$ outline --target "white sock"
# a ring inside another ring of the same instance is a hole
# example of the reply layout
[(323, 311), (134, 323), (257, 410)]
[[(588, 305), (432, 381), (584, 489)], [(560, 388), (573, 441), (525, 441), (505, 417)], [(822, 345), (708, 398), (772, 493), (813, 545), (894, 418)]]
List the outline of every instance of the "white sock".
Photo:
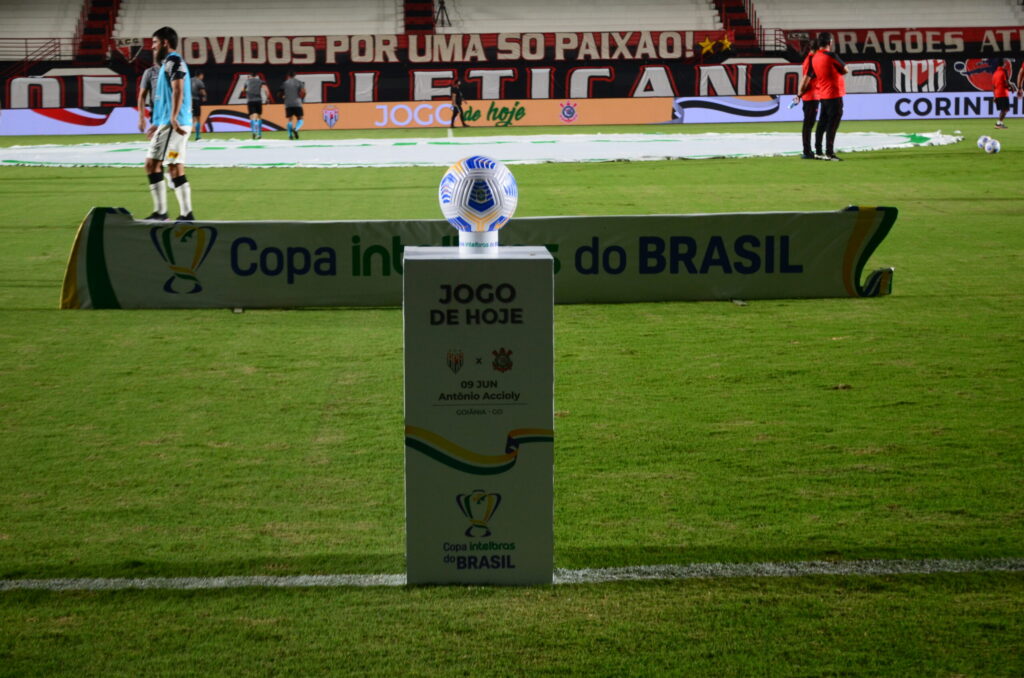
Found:
[(175, 185), (174, 189), (180, 208), (181, 217), (192, 213), (191, 193), (190, 185), (185, 175), (181, 175), (173, 180)]
[(154, 206), (154, 212), (161, 214), (167, 213), (167, 187), (162, 173), (155, 173), (149, 175), (150, 182), (149, 186)]

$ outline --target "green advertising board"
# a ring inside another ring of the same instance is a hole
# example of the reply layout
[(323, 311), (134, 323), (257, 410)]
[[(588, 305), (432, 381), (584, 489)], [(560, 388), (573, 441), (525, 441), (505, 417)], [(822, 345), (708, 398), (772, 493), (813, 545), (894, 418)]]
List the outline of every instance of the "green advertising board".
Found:
[[(317, 306), (398, 306), (402, 302), (403, 247), (456, 245), (456, 231), (442, 220), (398, 221), (318, 221), (146, 222), (119, 208), (93, 208), (78, 229), (64, 278), (60, 308), (279, 308)], [(504, 245), (544, 245), (554, 257), (556, 303), (579, 303), (880, 296), (891, 292), (892, 268), (879, 268), (862, 279), (867, 262), (896, 221), (897, 209), (889, 207), (851, 207), (840, 211), (548, 217), (517, 218)]]

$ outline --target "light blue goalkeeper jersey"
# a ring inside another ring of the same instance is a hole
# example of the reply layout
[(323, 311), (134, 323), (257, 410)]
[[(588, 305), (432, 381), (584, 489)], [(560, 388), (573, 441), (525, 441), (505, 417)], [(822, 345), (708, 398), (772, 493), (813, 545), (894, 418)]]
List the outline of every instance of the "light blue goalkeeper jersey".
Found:
[(191, 102), (192, 98), (190, 74), (187, 66), (181, 56), (175, 52), (171, 52), (165, 58), (161, 65), (156, 87), (153, 98), (152, 123), (156, 125), (166, 125), (171, 123), (171, 118), (173, 95), (171, 84), (172, 80), (183, 80), (183, 98), (177, 119), (180, 126), (190, 126), (192, 121)]

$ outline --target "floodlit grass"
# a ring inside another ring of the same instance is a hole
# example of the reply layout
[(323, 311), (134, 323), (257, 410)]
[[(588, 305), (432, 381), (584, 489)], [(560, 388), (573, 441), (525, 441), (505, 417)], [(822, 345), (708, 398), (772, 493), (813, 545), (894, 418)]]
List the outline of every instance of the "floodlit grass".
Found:
[(571, 586), (519, 590), (492, 588), (131, 593), (5, 594), (7, 604), (0, 608), (0, 624), (14, 632), (0, 637), (0, 658), (20, 676), (254, 675), (461, 676), (628, 676), (651, 675), (696, 676), (1019, 676), (1024, 666), (1019, 655), (1022, 579), (1011, 575), (964, 575), (849, 580), (719, 581)]
[[(1024, 257), (1024, 128), (1011, 119), (1000, 155), (987, 156), (973, 147), (976, 136), (992, 133), (990, 121), (844, 123), (849, 131), (963, 131), (967, 141), (956, 146), (850, 154), (845, 163), (804, 162), (794, 158), (519, 166), (520, 216), (838, 209), (849, 204), (897, 206), (900, 218), (868, 266), (896, 267), (893, 297), (865, 299), (563, 306), (556, 308), (556, 566), (570, 568), (689, 562), (888, 558), (1024, 557), (1022, 408)], [(151, 209), (143, 170), (0, 167), (0, 578), (403, 572), (404, 568), (401, 315), (398, 309), (259, 311), (56, 311), (61, 278), (76, 225), (93, 205), (123, 206), (140, 215)], [(1024, 576), (1009, 574), (621, 584), (521, 590), (443, 589), (0, 594), (0, 675), (286, 674), (711, 675), (1020, 675)], [(438, 169), (189, 170), (197, 215), (211, 219), (435, 218)], [(795, 131), (792, 125), (645, 127), (645, 131)], [(87, 141), (53, 138), (0, 138), (0, 144)]]

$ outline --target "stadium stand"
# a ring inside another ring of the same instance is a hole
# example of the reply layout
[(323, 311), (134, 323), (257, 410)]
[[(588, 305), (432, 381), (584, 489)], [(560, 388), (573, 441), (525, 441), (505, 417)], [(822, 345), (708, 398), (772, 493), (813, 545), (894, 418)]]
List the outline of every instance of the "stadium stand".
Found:
[[(121, 0), (112, 38), (146, 38), (158, 26), (173, 25), (182, 36), (373, 34), (397, 34), (410, 28), (408, 13), (414, 7), (414, 32), (430, 31), (433, 17), (419, 17), (440, 3), (396, 0), (248, 0), (225, 11), (225, 4), (199, 0)], [(445, 0), (444, 13), (433, 30), (442, 33), (658, 30), (719, 30), (724, 27), (737, 29), (738, 47), (742, 47), (738, 27), (722, 25), (730, 3), (719, 0), (590, 0), (583, 11), (577, 3), (553, 3), (548, 0), (519, 0), (505, 4), (489, 0)], [(742, 4), (757, 15), (757, 29), (955, 27), (1024, 25), (1024, 0), (904, 0), (895, 3), (890, 0), (816, 0), (753, 0)], [(22, 2), (2, 2), (4, 19), (0, 24), (0, 61), (74, 59), (85, 15), (82, 0), (34, 0)], [(772, 51), (761, 34), (761, 48)]]
[(179, 35), (189, 37), (286, 35), (291, 36), (393, 34), (403, 33), (402, 4), (396, 0), (380, 0), (376, 3), (359, 0), (253, 0), (231, 5), (231, 11), (225, 11), (224, 4), (200, 0), (180, 0), (170, 3), (165, 0), (123, 0), (113, 36), (117, 38), (144, 38), (150, 36), (155, 29), (165, 25), (174, 27)]
[(619, 0), (590, 0), (584, 4), (538, 0), (519, 0), (515, 2), (501, 3), (490, 0), (446, 0), (445, 6), (450, 26), (439, 20), (435, 28), (438, 33), (550, 32), (557, 31), (696, 30), (719, 30), (723, 26), (713, 2), (706, 0), (637, 0), (630, 2)]
[(754, 5), (761, 22), (766, 27), (787, 29), (818, 28), (895, 28), (1001, 26), (1016, 26), (1024, 24), (1024, 8), (1018, 0), (903, 0), (896, 2), (889, 0), (864, 0), (857, 2), (842, 0), (821, 0), (811, 3), (804, 0), (755, 0)]
[(82, 9), (82, 0), (33, 0), (33, 2), (2, 3), (3, 20), (0, 24), (0, 38), (37, 38), (74, 37)]
[(51, 41), (56, 52), (46, 56), (56, 59), (70, 59), (73, 55), (73, 44), (82, 14), (82, 0), (34, 0), (30, 2), (2, 2), (3, 19), (0, 23), (0, 61), (25, 59), (29, 53), (39, 49), (47, 41)]

